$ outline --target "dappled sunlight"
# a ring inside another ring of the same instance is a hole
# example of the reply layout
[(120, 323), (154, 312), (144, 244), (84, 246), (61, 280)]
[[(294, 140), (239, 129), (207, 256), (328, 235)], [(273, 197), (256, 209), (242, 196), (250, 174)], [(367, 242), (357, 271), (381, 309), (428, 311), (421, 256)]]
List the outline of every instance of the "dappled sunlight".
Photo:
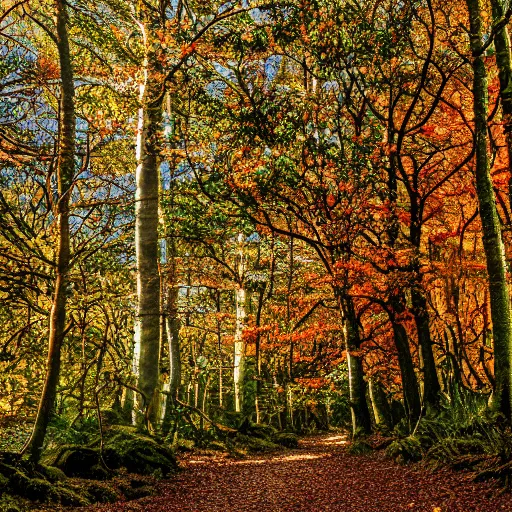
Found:
[(295, 455), (290, 455), (282, 458), (281, 460), (288, 462), (292, 461), (307, 460), (311, 460), (325, 457), (325, 454), (293, 454)]
[(344, 435), (335, 435), (337, 436), (332, 436), (324, 439), (322, 444), (335, 445), (342, 445), (347, 444), (347, 437)]
[(298, 453), (286, 456), (282, 456), (271, 459), (255, 459), (236, 461), (235, 464), (240, 465), (256, 465), (268, 463), (290, 462), (294, 462), (302, 460), (312, 460), (321, 458), (327, 456), (324, 454)]
[(234, 463), (238, 465), (255, 464), (261, 464), (268, 463), (269, 461), (269, 459), (253, 459), (249, 460), (243, 460), (237, 461)]

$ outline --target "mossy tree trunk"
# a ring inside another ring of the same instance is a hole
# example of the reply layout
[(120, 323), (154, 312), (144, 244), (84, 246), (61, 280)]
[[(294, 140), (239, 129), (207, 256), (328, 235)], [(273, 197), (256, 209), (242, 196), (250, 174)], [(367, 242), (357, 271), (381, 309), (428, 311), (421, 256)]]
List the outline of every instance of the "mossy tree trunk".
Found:
[(433, 344), (430, 329), (430, 320), (425, 292), (421, 284), (421, 273), (418, 265), (415, 271), (417, 278), (411, 290), (412, 311), (415, 321), (422, 363), (423, 385), (423, 401), (424, 405), (436, 408), (439, 402), (441, 389), (437, 373), (436, 364), (433, 349)]
[(49, 322), (49, 336), (47, 370), (44, 385), (32, 434), (22, 451), (28, 452), (32, 460), (36, 461), (40, 459), (49, 421), (54, 410), (60, 374), (62, 345), (66, 332), (66, 318), (67, 290), (69, 283), (70, 255), (69, 203), (74, 180), (75, 164), (75, 127), (76, 119), (74, 101), (74, 80), (68, 34), (68, 15), (65, 2), (61, 0), (55, 0), (56, 32), (55, 40), (58, 51), (60, 67), (60, 100), (57, 166), (58, 198), (56, 205), (57, 226), (56, 275), (55, 286)]
[(418, 419), (421, 412), (421, 402), (418, 383), (411, 354), (408, 335), (404, 326), (397, 320), (396, 316), (405, 313), (405, 299), (401, 293), (390, 298), (392, 310), (390, 317), (393, 329), (395, 345), (397, 350), (398, 358), (402, 381), (402, 385), (405, 404), (411, 428)]
[(375, 422), (377, 426), (384, 426), (388, 428), (392, 428), (392, 423), (390, 407), (383, 389), (377, 378), (371, 376), (368, 381), (369, 394), (374, 415)]
[[(500, 84), (500, 93), (504, 130), (506, 135), (509, 163), (509, 169), (512, 171), (512, 66), (511, 46), (509, 33), (507, 25), (504, 20), (509, 13), (505, 12), (505, 8), (503, 0), (491, 0), (494, 25), (499, 24), (503, 26), (495, 33), (494, 42), (496, 53), (496, 63), (498, 68)], [(512, 205), (512, 172), (509, 179), (509, 201)]]
[(483, 35), (481, 7), (479, 0), (466, 0), (470, 19), (470, 39), (474, 77), (473, 82), (476, 157), (475, 168), (476, 185), (483, 236), (483, 243), (487, 266), (491, 315), (493, 328), (495, 384), (493, 398), (493, 407), (501, 412), (510, 420), (511, 416), (511, 395), (510, 391), (511, 379), (510, 371), (511, 323), (509, 290), (506, 279), (506, 264), (500, 224), (490, 170), (488, 151), (488, 83), (487, 72), (484, 60)]

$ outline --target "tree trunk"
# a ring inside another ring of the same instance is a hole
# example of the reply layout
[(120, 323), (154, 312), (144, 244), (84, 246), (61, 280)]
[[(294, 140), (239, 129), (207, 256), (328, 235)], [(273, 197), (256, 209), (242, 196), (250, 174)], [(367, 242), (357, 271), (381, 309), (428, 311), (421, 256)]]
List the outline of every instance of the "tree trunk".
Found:
[(371, 423), (370, 414), (366, 398), (366, 384), (364, 378), (364, 372), (362, 362), (362, 358), (359, 352), (361, 343), (359, 333), (359, 329), (352, 299), (349, 297), (341, 297), (340, 291), (335, 291), (344, 317), (345, 342), (349, 377), (349, 390), (353, 432), (353, 437), (362, 432), (366, 434), (371, 433)]
[[(509, 32), (506, 24), (502, 29), (497, 32), (494, 39), (494, 43), (496, 52), (496, 62), (499, 73), (500, 87), (500, 93), (504, 130), (506, 135), (509, 163), (509, 169), (512, 171), (512, 62), (510, 39)], [(494, 23), (499, 23), (503, 18), (505, 14), (504, 4), (502, 0), (491, 0)], [(509, 201), (512, 206), (512, 172), (509, 179)]]
[(74, 179), (75, 161), (75, 126), (76, 120), (74, 102), (74, 81), (67, 27), (68, 17), (65, 1), (56, 0), (56, 37), (60, 63), (61, 89), (59, 120), (58, 156), (57, 163), (58, 195), (57, 211), (58, 241), (56, 256), (57, 262), (55, 288), (49, 322), (49, 336), (47, 372), (35, 423), (31, 437), (23, 448), (24, 453), (28, 450), (33, 461), (39, 461), (43, 446), (49, 421), (54, 409), (60, 374), (62, 344), (66, 333), (66, 315), (67, 289), (69, 281), (70, 257), (69, 202)]
[(146, 51), (144, 66), (144, 79), (140, 87), (137, 141), (136, 148), (137, 167), (136, 172), (135, 223), (135, 235), (137, 270), (137, 293), (138, 301), (135, 328), (135, 342), (133, 367), (137, 380), (137, 387), (144, 393), (144, 397), (136, 396), (135, 411), (141, 415), (146, 407), (150, 408), (150, 420), (154, 423), (160, 416), (158, 411), (160, 339), (160, 281), (158, 264), (159, 180), (159, 135), (162, 119), (162, 106), (158, 96), (162, 88), (158, 85), (156, 58), (150, 27), (141, 23)]
[(391, 414), (390, 408), (381, 385), (376, 378), (370, 378), (368, 383), (370, 399), (372, 404), (373, 411), (376, 425), (390, 428), (392, 427)]
[[(262, 369), (261, 346), (261, 333), (258, 331), (256, 338), (255, 349), (256, 353), (255, 355), (256, 361), (256, 381), (255, 404), (256, 422), (260, 424), (261, 416), (261, 398), (262, 386), (261, 388), (262, 380)], [(258, 329), (261, 325), (261, 317), (263, 305), (265, 288), (264, 283), (260, 288), (259, 292), (257, 313), (256, 316), (256, 326)], [(291, 369), (291, 362), (290, 367)]]
[(495, 384), (492, 405), (510, 420), (511, 416), (510, 369), (511, 322), (509, 293), (506, 278), (506, 264), (501, 234), (500, 220), (498, 215), (489, 164), (487, 124), (488, 110), (488, 87), (487, 72), (483, 56), (483, 39), (482, 20), (479, 0), (467, 0), (470, 19), (470, 36), (473, 59), (474, 82), (473, 86), (475, 127), (476, 161), (475, 167), (476, 185), (483, 236), (483, 243), (486, 259), (489, 282), (490, 302), (494, 344)]
[(437, 374), (436, 365), (432, 347), (433, 346), (430, 331), (430, 325), (426, 299), (422, 288), (418, 287), (413, 287), (411, 291), (412, 305), (412, 309), (415, 321), (423, 365), (423, 403), (434, 408), (438, 405), (440, 396), (441, 389)]
[(234, 346), (234, 385), (235, 407), (235, 412), (241, 412), (243, 404), (243, 392), (245, 372), (245, 345), (242, 337), (245, 320), (245, 288), (237, 288), (236, 293), (236, 326)]
[(235, 294), (236, 308), (236, 323), (234, 341), (234, 386), (235, 412), (241, 412), (243, 405), (243, 395), (245, 367), (245, 345), (243, 339), (243, 331), (245, 326), (246, 314), (245, 306), (246, 302), (246, 294), (244, 286), (245, 263), (244, 246), (244, 236), (241, 232), (238, 236), (237, 258), (238, 260), (238, 274), (239, 280)]
[(165, 409), (163, 414), (162, 427), (163, 434), (167, 434), (173, 421), (173, 415), (175, 412), (175, 399), (179, 397), (179, 393), (181, 386), (181, 360), (180, 341), (179, 336), (181, 324), (177, 312), (177, 303), (179, 288), (173, 283), (167, 283), (165, 311), (166, 311), (164, 332), (167, 339), (169, 359), (169, 382), (167, 388), (168, 395), (165, 401)]
[(406, 310), (403, 304), (404, 298), (400, 296), (393, 296), (390, 300), (393, 311), (390, 317), (394, 334), (394, 339), (398, 357), (402, 380), (402, 384), (406, 410), (408, 415), (410, 426), (418, 420), (421, 412), (421, 403), (417, 378), (415, 372), (409, 344), (409, 339), (405, 327), (395, 319), (395, 314), (401, 314)]

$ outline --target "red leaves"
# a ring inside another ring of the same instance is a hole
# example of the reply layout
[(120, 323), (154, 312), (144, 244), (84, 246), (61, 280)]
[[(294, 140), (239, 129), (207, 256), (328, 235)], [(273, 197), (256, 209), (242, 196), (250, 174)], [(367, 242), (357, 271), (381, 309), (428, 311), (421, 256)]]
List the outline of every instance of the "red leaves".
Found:
[(301, 441), (301, 449), (254, 456), (240, 460), (227, 459), (224, 455), (210, 456), (191, 454), (182, 463), (184, 471), (171, 480), (162, 482), (157, 495), (127, 503), (116, 503), (93, 508), (98, 511), (191, 512), (260, 512), (265, 511), (300, 512), (396, 512), (410, 510), (417, 512), (495, 512), (499, 510), (510, 510), (510, 495), (492, 496), (492, 485), (470, 483), (464, 473), (455, 473), (445, 469), (434, 472), (417, 466), (404, 467), (385, 459), (379, 454), (368, 456), (349, 455), (346, 449), (349, 441), (343, 436), (330, 434), (323, 436), (310, 437)]
[(198, 43), (194, 42), (190, 44), (183, 44), (181, 47), (181, 51), (180, 58), (182, 59), (191, 54), (195, 51), (197, 44)]

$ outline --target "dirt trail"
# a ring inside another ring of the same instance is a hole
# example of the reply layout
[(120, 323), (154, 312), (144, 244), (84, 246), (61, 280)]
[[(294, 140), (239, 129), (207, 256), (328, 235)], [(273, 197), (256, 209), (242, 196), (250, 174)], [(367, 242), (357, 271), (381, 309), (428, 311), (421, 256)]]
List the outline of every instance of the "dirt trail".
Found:
[(448, 512), (512, 512), (512, 495), (495, 496), (495, 491), (490, 484), (474, 484), (464, 473), (441, 470), (433, 472), (414, 466), (399, 466), (379, 455), (357, 456), (348, 454), (345, 448), (346, 440), (340, 435), (327, 435), (314, 437), (301, 441), (301, 448), (283, 453), (258, 456), (240, 460), (192, 455), (182, 461), (183, 471), (173, 479), (160, 483), (158, 495), (127, 503), (120, 503), (88, 509), (106, 511), (191, 512), (385, 512), (411, 511)]

